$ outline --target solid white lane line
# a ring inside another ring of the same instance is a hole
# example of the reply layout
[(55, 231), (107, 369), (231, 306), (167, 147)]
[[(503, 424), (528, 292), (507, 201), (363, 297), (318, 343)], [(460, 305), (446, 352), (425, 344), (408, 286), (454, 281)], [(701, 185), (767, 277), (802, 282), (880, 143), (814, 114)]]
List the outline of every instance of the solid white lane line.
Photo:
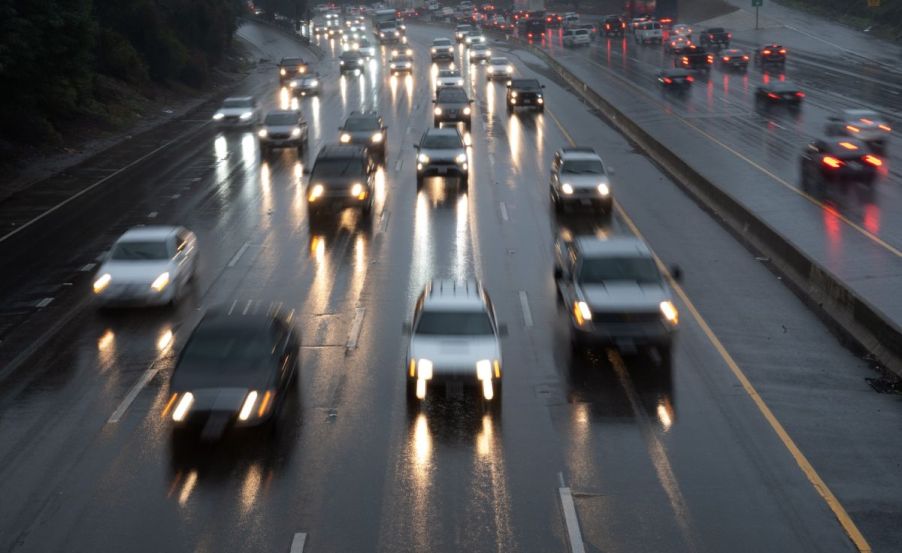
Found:
[(52, 302), (54, 298), (50, 297), (45, 297), (36, 303), (36, 307), (40, 308), (44, 308)]
[(147, 217), (150, 218), (156, 218), (158, 214), (158, 212), (154, 211), (152, 212), (150, 212)]
[(145, 371), (107, 421), (107, 424), (118, 423), (124, 414), (136, 398), (140, 392), (154, 377), (160, 370), (154, 361), (149, 368)]
[(509, 221), (509, 218), (506, 206), (504, 202), (500, 202), (500, 209), (503, 221)]
[(228, 312), (228, 315), (232, 315), (233, 312), (237, 304), (237, 301), (239, 300), (233, 300)]
[(304, 548), (307, 534), (305, 533), (295, 533), (291, 544), (290, 553), (303, 553)]
[(346, 350), (356, 349), (359, 336), (361, 331), (366, 309), (363, 307), (358, 307), (356, 310), (355, 316), (353, 320), (346, 345)]
[(237, 264), (241, 257), (249, 247), (249, 242), (245, 242), (239, 249), (232, 259), (228, 262), (227, 266), (230, 268), (235, 266)]
[(530, 309), (528, 301), (527, 293), (522, 290), (519, 293), (519, 297), (523, 313), (524, 321), (526, 327), (533, 327), (533, 320)]
[(576, 510), (570, 487), (560, 487), (559, 493), (565, 521), (570, 549), (571, 553), (585, 553), (584, 545), (582, 540), (580, 528)]

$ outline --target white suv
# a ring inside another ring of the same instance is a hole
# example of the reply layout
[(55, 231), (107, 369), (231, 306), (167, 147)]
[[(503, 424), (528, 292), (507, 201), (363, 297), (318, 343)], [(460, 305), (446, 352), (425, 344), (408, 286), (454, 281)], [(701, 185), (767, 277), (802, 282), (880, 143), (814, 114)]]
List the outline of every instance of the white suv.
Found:
[(635, 30), (634, 35), (636, 43), (647, 44), (651, 43), (662, 44), (663, 40), (663, 29), (661, 24), (656, 21), (646, 21), (638, 24)]
[(567, 47), (586, 46), (591, 45), (591, 37), (589, 29), (577, 28), (569, 28), (563, 31), (562, 40), (563, 46)]
[(500, 337), (506, 333), (506, 327), (498, 324), (492, 302), (480, 283), (473, 279), (460, 282), (436, 279), (429, 284), (417, 299), (412, 323), (405, 325), (405, 331), (410, 332), (410, 342), (405, 366), (408, 402), (413, 405), (426, 399), (430, 389), (443, 387), (446, 397), (461, 394), (466, 387), (477, 389), (481, 398), (497, 407), (501, 400), (502, 366)]
[(610, 181), (602, 159), (592, 148), (568, 147), (557, 151), (553, 156), (550, 180), (550, 191), (552, 204), (557, 212), (562, 212), (567, 207), (585, 207), (609, 214), (613, 206)]

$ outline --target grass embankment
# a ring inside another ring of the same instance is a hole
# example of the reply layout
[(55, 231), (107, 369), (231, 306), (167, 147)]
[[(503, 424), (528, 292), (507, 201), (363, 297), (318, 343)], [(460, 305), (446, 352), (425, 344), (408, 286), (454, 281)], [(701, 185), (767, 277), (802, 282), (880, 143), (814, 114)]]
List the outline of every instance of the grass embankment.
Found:
[(902, 43), (902, 3), (898, 0), (881, 0), (880, 7), (868, 8), (866, 0), (779, 0), (779, 4), (817, 15), (860, 30), (868, 29), (871, 34), (887, 40)]

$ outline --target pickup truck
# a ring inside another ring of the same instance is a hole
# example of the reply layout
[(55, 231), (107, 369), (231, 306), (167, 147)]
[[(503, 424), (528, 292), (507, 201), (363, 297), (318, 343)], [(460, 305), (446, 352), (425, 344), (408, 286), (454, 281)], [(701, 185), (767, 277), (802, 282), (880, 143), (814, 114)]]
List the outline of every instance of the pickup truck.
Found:
[(682, 68), (692, 71), (699, 71), (710, 72), (714, 62), (714, 55), (707, 52), (706, 48), (691, 46), (682, 50), (681, 53), (674, 58), (674, 67)]
[(699, 36), (699, 45), (702, 46), (714, 49), (729, 48), (732, 38), (732, 34), (723, 28), (715, 27), (702, 30)]

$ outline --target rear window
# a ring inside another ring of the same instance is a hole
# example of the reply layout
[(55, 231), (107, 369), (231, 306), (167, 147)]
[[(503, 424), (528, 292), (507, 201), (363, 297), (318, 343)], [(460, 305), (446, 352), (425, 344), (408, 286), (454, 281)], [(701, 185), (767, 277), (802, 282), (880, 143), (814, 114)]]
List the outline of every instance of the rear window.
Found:
[(274, 339), (268, 332), (256, 329), (238, 328), (205, 328), (201, 326), (194, 333), (186, 346), (182, 359), (186, 366), (191, 366), (195, 368), (204, 368), (210, 372), (221, 373), (247, 367), (247, 363), (230, 363), (229, 361), (237, 360), (244, 361), (257, 359), (268, 360), (273, 353)]
[(609, 257), (584, 260), (579, 272), (579, 282), (585, 284), (601, 284), (607, 281), (628, 281), (642, 283), (656, 283), (661, 281), (660, 276), (653, 260), (645, 257)]
[(493, 329), (487, 313), (483, 311), (478, 312), (458, 311), (424, 311), (421, 316), (416, 329), (416, 334), (442, 336), (470, 336), (493, 335)]
[(111, 259), (122, 261), (161, 260), (169, 259), (170, 256), (166, 242), (162, 241), (121, 241), (114, 246), (111, 252)]

